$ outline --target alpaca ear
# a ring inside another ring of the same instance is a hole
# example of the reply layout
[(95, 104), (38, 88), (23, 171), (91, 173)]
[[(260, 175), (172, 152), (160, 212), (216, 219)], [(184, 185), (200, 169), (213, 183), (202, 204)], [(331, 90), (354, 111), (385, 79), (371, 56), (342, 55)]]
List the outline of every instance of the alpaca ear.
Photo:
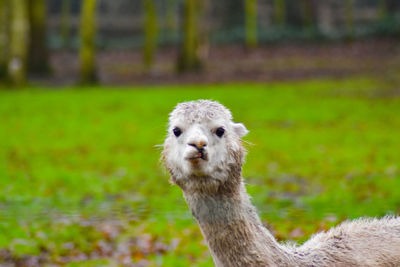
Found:
[(236, 134), (240, 137), (242, 137), (248, 134), (249, 132), (244, 125), (245, 124), (239, 123), (232, 123), (233, 128)]

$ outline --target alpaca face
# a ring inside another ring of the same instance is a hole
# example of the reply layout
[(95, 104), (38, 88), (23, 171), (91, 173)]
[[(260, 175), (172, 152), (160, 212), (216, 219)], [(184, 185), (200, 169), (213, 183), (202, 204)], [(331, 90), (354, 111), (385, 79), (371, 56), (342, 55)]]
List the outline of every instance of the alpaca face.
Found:
[(241, 165), (244, 152), (242, 147), (240, 138), (248, 132), (243, 124), (232, 122), (232, 117), (229, 111), (223, 106), (216, 102), (204, 100), (200, 100), (178, 104), (170, 116), (168, 134), (164, 144), (163, 158), (167, 169), (171, 172), (172, 181), (182, 187), (183, 189), (189, 187), (193, 188), (201, 183), (203, 188), (209, 184), (217, 185), (222, 183), (228, 179), (232, 165)]

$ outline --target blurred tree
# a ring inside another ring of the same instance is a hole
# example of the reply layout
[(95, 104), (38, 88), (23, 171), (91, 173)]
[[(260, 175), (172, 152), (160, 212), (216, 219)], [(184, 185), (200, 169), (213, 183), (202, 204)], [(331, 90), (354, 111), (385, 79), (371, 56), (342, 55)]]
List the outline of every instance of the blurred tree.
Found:
[(303, 28), (307, 29), (311, 29), (313, 26), (313, 1), (311, 0), (301, 0), (300, 5), (301, 3), (301, 12), (302, 16)]
[(379, 0), (378, 14), (379, 20), (382, 20), (386, 18), (387, 16), (387, 5), (386, 0)]
[(26, 77), (27, 59), (29, 44), (29, 24), (28, 5), (27, 0), (12, 0), (10, 8), (11, 8), (10, 36), (10, 41), (9, 48), (10, 52), (8, 64), (8, 77), (12, 85), (17, 86), (23, 85), (26, 81)]
[(202, 22), (197, 24), (199, 24), (198, 35), (198, 41), (197, 56), (199, 60), (200, 63), (204, 62), (207, 60), (209, 53), (209, 47), (210, 45), (209, 40), (209, 36), (211, 28), (211, 24), (209, 19), (207, 19), (209, 15), (211, 5), (210, 4), (210, 0), (203, 0), (197, 2), (198, 6), (197, 19), (201, 21)]
[(197, 16), (199, 11), (199, 6), (196, 0), (184, 0), (183, 23), (183, 41), (180, 53), (178, 59), (178, 72), (197, 71), (201, 69), (201, 62), (198, 54), (199, 44), (199, 39), (197, 20), (198, 20)]
[(80, 84), (91, 84), (97, 82), (96, 68), (95, 63), (95, 50), (96, 16), (96, 0), (83, 0), (82, 5), (81, 11), (80, 32), (81, 43), (80, 52)]
[(284, 26), (286, 21), (286, 4), (285, 0), (274, 0), (274, 20), (275, 24), (280, 26)]
[(6, 78), (7, 70), (8, 49), (10, 48), (8, 46), (9, 42), (9, 10), (9, 0), (0, 0), (0, 81)]
[(337, 12), (335, 12), (332, 8), (332, 2), (330, 1), (317, 1), (316, 12), (316, 23), (319, 31), (325, 35), (329, 36), (330, 35), (334, 32), (335, 25), (334, 24), (334, 17)]
[(347, 39), (350, 41), (354, 39), (355, 32), (354, 25), (354, 0), (346, 0), (345, 3), (345, 19), (347, 35)]
[(245, 39), (246, 47), (251, 48), (251, 47), (255, 47), (257, 44), (257, 0), (245, 0)]
[(70, 46), (70, 20), (71, 4), (71, 0), (62, 0), (61, 13), (60, 30), (61, 36), (61, 40), (63, 48), (69, 48)]
[(166, 22), (165, 27), (168, 33), (174, 33), (177, 29), (177, 23), (176, 4), (177, 0), (167, 0), (166, 3), (166, 12), (165, 16)]
[(157, 43), (158, 28), (157, 25), (157, 15), (155, 5), (153, 0), (144, 0), (145, 17), (145, 21), (144, 25), (145, 27), (144, 31), (145, 33), (145, 37), (143, 49), (143, 62), (146, 69), (148, 69), (152, 66)]
[(46, 0), (29, 0), (28, 4), (30, 28), (30, 44), (28, 56), (28, 69), (29, 73), (38, 74), (42, 75), (50, 72), (48, 52), (46, 41)]

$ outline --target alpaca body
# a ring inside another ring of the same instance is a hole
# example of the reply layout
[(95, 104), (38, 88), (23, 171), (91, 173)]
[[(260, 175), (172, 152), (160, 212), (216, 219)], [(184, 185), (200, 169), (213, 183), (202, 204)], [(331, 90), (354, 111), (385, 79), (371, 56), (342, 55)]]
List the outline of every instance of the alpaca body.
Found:
[(193, 215), (198, 222), (202, 233), (206, 240), (212, 254), (216, 266), (372, 266), (400, 266), (400, 218), (388, 217), (380, 219), (361, 219), (345, 222), (327, 232), (318, 233), (301, 246), (286, 246), (278, 243), (275, 239), (261, 223), (254, 208), (245, 193), (237, 199), (227, 198), (220, 196), (185, 196)]
[(400, 217), (386, 217), (382, 219), (361, 219), (344, 223), (325, 233), (319, 233), (301, 246), (291, 246), (279, 244), (271, 234), (262, 224), (244, 186), (241, 171), (246, 149), (241, 144), (241, 138), (248, 132), (244, 125), (232, 122), (232, 117), (229, 111), (219, 103), (205, 100), (180, 103), (170, 115), (168, 136), (164, 144), (163, 159), (171, 175), (171, 182), (180, 187), (189, 206), (201, 229), (213, 257), (215, 265), (219, 267), (242, 266), (400, 266)]
[(385, 217), (381, 219), (369, 218), (363, 218), (351, 221), (347, 221), (332, 229), (327, 232), (317, 234), (301, 246), (295, 249), (295, 253), (304, 255), (303, 258), (308, 265), (321, 266), (400, 266), (400, 217)]

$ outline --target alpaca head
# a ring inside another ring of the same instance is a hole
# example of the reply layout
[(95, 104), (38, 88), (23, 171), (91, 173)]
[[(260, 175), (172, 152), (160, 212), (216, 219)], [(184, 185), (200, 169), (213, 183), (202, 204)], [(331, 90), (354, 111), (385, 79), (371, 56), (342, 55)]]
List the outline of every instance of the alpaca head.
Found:
[(206, 100), (199, 100), (178, 104), (170, 114), (168, 132), (164, 145), (163, 158), (165, 164), (171, 175), (171, 181), (179, 186), (185, 191), (196, 191), (207, 192), (214, 191), (229, 184), (235, 183), (239, 183), (242, 162), (244, 158), (245, 151), (241, 143), (241, 138), (249, 132), (242, 123), (233, 123), (230, 111), (218, 102)]

